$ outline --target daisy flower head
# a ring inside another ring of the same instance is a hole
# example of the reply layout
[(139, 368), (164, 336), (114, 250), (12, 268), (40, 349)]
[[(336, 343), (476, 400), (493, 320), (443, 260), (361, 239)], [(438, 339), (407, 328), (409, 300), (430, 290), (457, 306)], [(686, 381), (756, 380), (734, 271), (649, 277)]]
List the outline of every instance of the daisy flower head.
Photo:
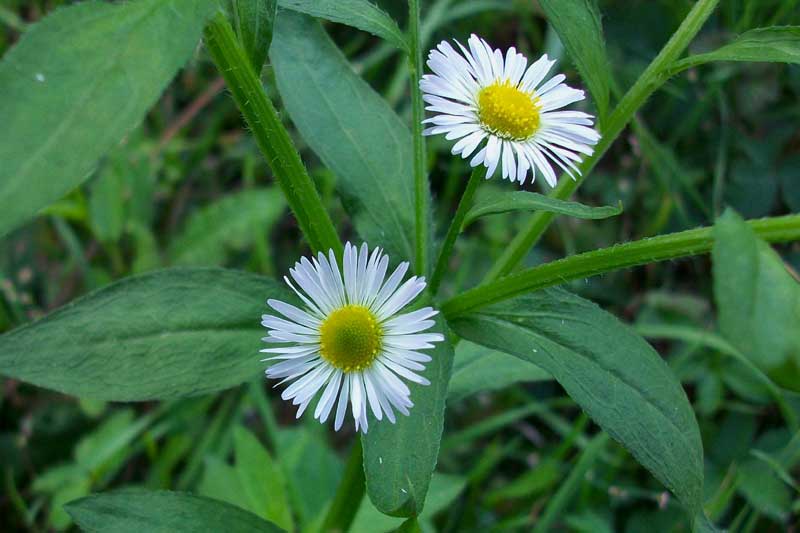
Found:
[(378, 421), (384, 417), (395, 423), (395, 410), (407, 416), (413, 404), (406, 381), (427, 385), (431, 383), (419, 374), (432, 357), (420, 351), (432, 348), (445, 338), (440, 333), (423, 333), (436, 324), (431, 318), (438, 313), (431, 307), (400, 313), (426, 286), (424, 278), (414, 276), (402, 282), (410, 264), (403, 262), (386, 278), (390, 258), (377, 248), (370, 254), (366, 243), (359, 249), (347, 242), (344, 251), (341, 272), (332, 249), (327, 256), (321, 253), (310, 260), (304, 257), (289, 270), (292, 280), (283, 278), (304, 304), (304, 309), (272, 298), (267, 303), (277, 314), (262, 315), (262, 324), (269, 331), (263, 341), (280, 345), (260, 350), (273, 355), (263, 361), (277, 361), (265, 371), (268, 378), (282, 379), (276, 386), (291, 382), (280, 396), (298, 406), (297, 419), (301, 416), (319, 391), (323, 391), (313, 414), (323, 424), (335, 410), (334, 425), (337, 431), (342, 427), (349, 403), (356, 429), (366, 433), (368, 429), (368, 407)]
[(429, 53), (427, 64), (434, 73), (422, 76), (420, 84), (427, 110), (437, 113), (423, 122), (432, 125), (423, 132), (427, 135), (444, 134), (447, 140), (457, 140), (451, 151), (467, 159), (485, 141), (485, 145), (471, 158), (471, 167), (484, 164), (489, 179), (500, 165), (503, 179), (524, 183), (530, 170), (532, 182), (538, 170), (550, 186), (555, 186), (557, 179), (552, 163), (575, 179), (580, 173), (577, 167), (582, 155), (591, 155), (600, 135), (593, 128), (593, 117), (585, 112), (559, 109), (584, 99), (584, 92), (570, 87), (564, 83), (565, 76), (560, 73), (546, 80), (554, 62), (544, 55), (529, 66), (527, 58), (512, 47), (504, 54), (498, 49), (492, 49), (487, 42), (473, 34), (468, 41), (468, 49), (456, 41), (461, 53), (445, 40)]

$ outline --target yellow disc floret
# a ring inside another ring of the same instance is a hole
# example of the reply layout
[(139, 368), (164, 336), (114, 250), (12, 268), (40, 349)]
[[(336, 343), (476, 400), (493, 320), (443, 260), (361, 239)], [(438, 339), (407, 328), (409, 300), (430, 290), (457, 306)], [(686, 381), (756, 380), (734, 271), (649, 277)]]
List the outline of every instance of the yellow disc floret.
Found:
[(499, 137), (514, 140), (526, 140), (537, 131), (540, 125), (540, 106), (536, 97), (531, 93), (522, 91), (508, 81), (500, 82), (498, 81), (480, 90), (478, 94), (478, 112), (479, 118), (484, 127)]
[(320, 328), (320, 352), (323, 358), (335, 367), (345, 372), (359, 371), (370, 366), (380, 351), (382, 332), (377, 320), (369, 309), (360, 305), (347, 305), (334, 311), (325, 319)]

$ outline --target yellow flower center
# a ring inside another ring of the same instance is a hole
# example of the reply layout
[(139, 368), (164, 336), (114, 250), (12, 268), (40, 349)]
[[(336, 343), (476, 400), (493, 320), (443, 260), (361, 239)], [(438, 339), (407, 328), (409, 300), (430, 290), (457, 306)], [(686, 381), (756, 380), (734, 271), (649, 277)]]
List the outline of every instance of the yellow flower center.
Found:
[(377, 320), (370, 310), (360, 305), (347, 305), (334, 311), (325, 319), (320, 328), (320, 352), (323, 358), (335, 367), (345, 372), (359, 371), (370, 366), (380, 351), (382, 332)]
[(514, 140), (523, 140), (527, 139), (536, 132), (540, 125), (540, 107), (538, 99), (531, 93), (522, 91), (508, 81), (498, 81), (480, 90), (478, 94), (478, 114), (483, 126), (499, 137)]

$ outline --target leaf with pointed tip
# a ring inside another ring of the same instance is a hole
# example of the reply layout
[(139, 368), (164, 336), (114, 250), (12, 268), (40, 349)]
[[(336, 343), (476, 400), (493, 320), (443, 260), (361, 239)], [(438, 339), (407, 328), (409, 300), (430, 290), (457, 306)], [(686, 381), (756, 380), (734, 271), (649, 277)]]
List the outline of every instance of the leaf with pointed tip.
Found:
[(466, 215), (464, 223), (465, 227), (480, 217), (495, 214), (517, 211), (545, 211), (583, 219), (602, 219), (619, 215), (623, 211), (621, 203), (616, 207), (612, 206), (591, 207), (577, 202), (562, 200), (534, 192), (522, 191), (510, 191), (491, 195), (474, 205)]

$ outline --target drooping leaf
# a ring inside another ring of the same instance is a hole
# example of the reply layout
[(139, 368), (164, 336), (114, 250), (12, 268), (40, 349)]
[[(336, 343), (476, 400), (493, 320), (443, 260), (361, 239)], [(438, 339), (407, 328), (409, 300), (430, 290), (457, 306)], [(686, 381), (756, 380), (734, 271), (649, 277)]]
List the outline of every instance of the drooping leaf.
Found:
[(594, 420), (625, 447), (694, 513), (701, 505), (703, 479), (703, 452), (697, 423), (690, 405), (678, 381), (651, 346), (629, 328), (594, 304), (560, 289), (547, 289), (490, 306), (451, 321), (451, 326), (461, 336), (482, 345), (511, 354), (533, 363), (550, 373)]
[(607, 56), (600, 15), (595, 0), (540, 0), (540, 4), (550, 22), (560, 37), (593, 97), (598, 113), (602, 118), (607, 113), (609, 101), (609, 91), (611, 84), (611, 70)]
[(537, 193), (525, 191), (511, 191), (491, 195), (471, 208), (465, 218), (464, 227), (482, 216), (517, 211), (545, 211), (583, 219), (602, 219), (619, 215), (622, 211), (622, 205), (614, 206), (591, 207), (575, 202), (561, 200)]
[[(406, 516), (417, 515), (422, 511), (431, 478), (436, 465), (443, 428), (445, 403), (453, 359), (453, 350), (448, 341), (438, 343), (430, 353), (432, 360), (421, 374), (432, 383), (426, 386), (408, 383), (414, 405), (408, 417), (398, 414), (396, 424), (373, 421), (367, 434), (362, 436), (367, 492), (374, 506), (383, 513), (395, 516)], [(444, 321), (438, 318), (435, 330), (447, 334)]]
[(718, 309), (720, 329), (725, 337), (779, 385), (800, 392), (800, 283), (792, 277), (778, 254), (768, 245), (757, 237), (751, 228), (733, 211), (729, 210), (715, 223), (713, 251), (714, 293)]
[(236, 468), (236, 472), (244, 492), (258, 515), (289, 531), (293, 531), (293, 522), (287, 494), (286, 481), (280, 468), (254, 435), (241, 426), (237, 426), (233, 431)]
[(91, 532), (138, 533), (172, 533), (176, 531), (203, 533), (215, 531), (224, 531), (232, 533), (247, 532), (278, 533), (284, 530), (269, 522), (263, 520), (251, 513), (224, 502), (186, 493), (165, 491), (147, 491), (130, 489), (96, 494), (68, 503), (65, 508), (83, 531)]
[(273, 33), (273, 28), (277, 7), (277, 0), (230, 0), (230, 14), (235, 31), (256, 73), (260, 73), (265, 61), (271, 44)]
[(173, 239), (170, 254), (173, 264), (198, 266), (219, 264), (224, 261), (227, 248), (243, 248), (250, 244), (259, 234), (261, 230), (268, 229), (274, 224), (285, 210), (286, 204), (284, 197), (277, 188), (264, 188), (260, 189), (247, 189), (227, 195), (192, 214), (182, 231)]
[(241, 272), (220, 269), (176, 268), (128, 278), (77, 300), (37, 321), (0, 336), (0, 374), (76, 396), (114, 401), (137, 401), (199, 395), (232, 387), (256, 375), (263, 370), (258, 351), (262, 332), (258, 322), (267, 298), (292, 299), (284, 288), (273, 280)]
[(745, 32), (729, 43), (716, 50), (706, 53), (692, 55), (678, 62), (673, 66), (672, 71), (679, 71), (706, 63), (716, 61), (773, 62), (800, 64), (800, 26), (774, 26), (776, 27), (757, 28)]
[(139, 123), (179, 68), (187, 61), (199, 39), (205, 19), (217, 4), (212, 0), (139, 0), (117, 4), (89, 1), (57, 10), (24, 33), (19, 43), (7, 53), (0, 64), (0, 125), (0, 227), (0, 236), (31, 218), (41, 209), (60, 198), (85, 180), (100, 157)]
[(309, 15), (348, 25), (368, 32), (382, 38), (402, 50), (408, 51), (408, 43), (405, 36), (396, 23), (390, 16), (373, 3), (367, 0), (279, 0), (279, 6)]
[(413, 215), (414, 207), (411, 136), (409, 130), (384, 100), (370, 86), (354, 73), (342, 54), (317, 22), (306, 16), (289, 11), (279, 11), (275, 29), (275, 41), (270, 52), (281, 97), (292, 120), (305, 140), (337, 178), (337, 187), (361, 237), (374, 245), (382, 245), (396, 261), (413, 257), (412, 237), (414, 233)]
[(553, 379), (548, 373), (535, 365), (503, 352), (491, 350), (477, 344), (463, 340), (456, 346), (451, 380), (448, 390), (448, 401), (455, 401), (480, 391), (487, 391), (501, 389), (514, 383), (540, 381)]

